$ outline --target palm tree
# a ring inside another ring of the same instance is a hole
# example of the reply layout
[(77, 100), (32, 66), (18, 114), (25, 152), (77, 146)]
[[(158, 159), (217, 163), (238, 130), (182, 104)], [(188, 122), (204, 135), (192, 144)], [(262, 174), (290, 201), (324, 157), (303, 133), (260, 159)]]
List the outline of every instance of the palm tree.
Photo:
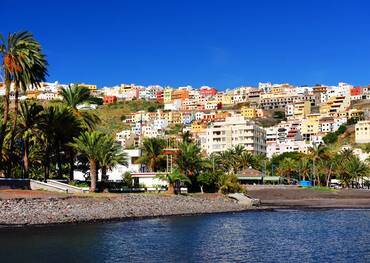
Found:
[(242, 154), (246, 151), (245, 147), (241, 145), (238, 145), (234, 146), (232, 149), (231, 147), (231, 152), (236, 156), (240, 156)]
[(43, 111), (42, 118), (40, 125), (42, 132), (41, 139), (43, 143), (45, 151), (43, 163), (44, 165), (44, 180), (47, 180), (49, 177), (50, 169), (50, 165), (53, 160), (55, 156), (58, 167), (58, 176), (61, 177), (62, 175), (62, 162), (61, 155), (62, 147), (69, 144), (72, 140), (73, 136), (78, 136), (81, 130), (80, 128), (80, 124), (73, 114), (70, 108), (62, 106), (50, 106)]
[(99, 117), (95, 114), (88, 112), (78, 110), (77, 106), (82, 103), (89, 102), (95, 102), (95, 98), (91, 96), (90, 91), (88, 88), (75, 85), (70, 85), (66, 88), (62, 88), (61, 95), (65, 104), (71, 108), (76, 116), (81, 119), (84, 124), (88, 129), (92, 130), (100, 121)]
[(176, 163), (180, 172), (182, 172), (186, 177), (194, 175), (198, 173), (201, 167), (202, 163), (201, 149), (198, 144), (194, 143), (180, 143), (178, 147), (179, 150), (175, 160)]
[(141, 157), (139, 158), (138, 162), (141, 163), (146, 164), (150, 171), (152, 172), (156, 172), (158, 168), (160, 161), (164, 159), (164, 154), (163, 156), (162, 152), (166, 144), (166, 141), (160, 138), (145, 138), (143, 142), (143, 153)]
[(310, 172), (310, 168), (311, 164), (309, 159), (307, 158), (301, 158), (300, 160), (299, 158), (298, 165), (299, 173), (302, 178), (302, 180), (306, 180), (307, 177), (308, 179)]
[[(11, 34), (9, 32), (7, 40), (0, 33), (0, 55), (2, 59), (2, 65), (4, 73), (6, 92), (5, 90), (4, 109), (3, 119), (0, 131), (0, 148), (2, 150), (9, 117), (9, 107), (10, 103), (9, 98), (11, 83), (15, 83), (15, 113), (12, 130), (12, 138), (10, 144), (11, 149), (13, 146), (13, 139), (17, 121), (18, 105), (18, 96), (20, 87), (26, 89), (28, 85), (38, 85), (39, 82), (44, 81), (47, 74), (46, 68), (47, 64), (44, 54), (41, 51), (41, 47), (38, 41), (36, 41), (30, 32), (24, 31), (26, 32), (19, 32)], [(0, 152), (0, 160), (1, 158), (1, 150)]]
[(98, 174), (98, 170), (97, 168), (101, 149), (104, 142), (104, 134), (100, 132), (96, 131), (85, 131), (78, 137), (73, 139), (73, 143), (70, 143), (70, 146), (74, 148), (79, 154), (85, 156), (89, 160), (90, 176), (91, 182), (89, 192), (96, 192), (96, 185)]
[(256, 167), (256, 159), (253, 154), (249, 153), (251, 152), (244, 151), (241, 155), (235, 157), (238, 161), (240, 166), (240, 169), (243, 169), (251, 167)]
[(23, 167), (24, 177), (28, 178), (29, 164), (29, 153), (31, 145), (30, 145), (32, 137), (34, 137), (40, 134), (40, 129), (39, 125), (41, 121), (42, 117), (42, 113), (43, 107), (35, 103), (22, 102), (20, 106), (19, 127), (17, 137), (21, 138), (23, 142)]
[(104, 140), (101, 145), (99, 159), (99, 164), (101, 168), (101, 175), (102, 181), (106, 179), (106, 175), (107, 171), (112, 169), (118, 164), (126, 166), (128, 165), (127, 159), (127, 155), (126, 153), (122, 151), (120, 145), (117, 144), (112, 137), (105, 135)]
[(185, 131), (187, 132), (184, 132), (181, 134), (182, 138), (182, 142), (185, 143), (191, 143), (192, 141), (192, 136), (190, 132), (189, 131)]
[(318, 185), (320, 185), (320, 180), (316, 170), (316, 162), (324, 158), (326, 158), (325, 153), (327, 149), (326, 145), (320, 144), (319, 145), (315, 145), (309, 149), (309, 153), (312, 159), (313, 163), (313, 176), (315, 179)]
[(290, 178), (291, 176), (297, 169), (296, 170), (297, 165), (296, 161), (294, 159), (287, 157), (289, 158), (285, 158), (279, 163), (279, 167), (277, 169), (278, 174), (283, 177), (287, 177)]
[(353, 157), (349, 159), (345, 162), (346, 164), (342, 173), (342, 177), (341, 178), (344, 184), (348, 187), (352, 181), (357, 180), (358, 184), (360, 179), (361, 179), (363, 185), (363, 178), (368, 176), (369, 174), (369, 166), (365, 163), (360, 160), (357, 156), (353, 156)]
[(217, 168), (226, 172), (230, 172), (232, 169), (232, 165), (230, 161), (231, 159), (232, 161), (232, 153), (229, 151), (222, 151), (224, 152), (220, 152), (212, 154), (213, 164), (214, 162), (217, 166)]
[(188, 183), (191, 184), (191, 180), (185, 175), (181, 173), (178, 169), (174, 169), (171, 173), (158, 174), (157, 176), (160, 180), (167, 181), (169, 185), (168, 186), (168, 193), (173, 194), (174, 194), (175, 187), (174, 186), (176, 182), (184, 183)]

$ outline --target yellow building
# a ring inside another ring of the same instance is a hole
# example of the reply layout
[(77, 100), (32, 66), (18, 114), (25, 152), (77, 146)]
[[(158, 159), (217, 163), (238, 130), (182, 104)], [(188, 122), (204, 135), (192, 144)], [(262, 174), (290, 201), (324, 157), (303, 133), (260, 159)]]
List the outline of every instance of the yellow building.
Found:
[(307, 117), (311, 112), (311, 103), (308, 101), (303, 101), (301, 102), (296, 102), (294, 105), (294, 117), (299, 119)]
[(181, 124), (183, 119), (182, 116), (182, 112), (178, 111), (171, 111), (172, 119), (172, 123), (175, 124)]
[(319, 131), (319, 126), (320, 128), (319, 122), (319, 118), (312, 118), (310, 119), (306, 119), (302, 121), (301, 128), (301, 134), (302, 134), (304, 139), (307, 140), (309, 140), (311, 136), (312, 135), (316, 135)]
[(28, 91), (26, 97), (27, 95), (27, 99), (37, 99), (37, 96), (41, 93), (38, 91)]
[(207, 125), (201, 122), (193, 122), (191, 125), (191, 133), (196, 134), (203, 132), (206, 127), (207, 129)]
[(81, 87), (88, 88), (91, 92), (95, 92), (97, 90), (97, 86), (92, 84), (85, 84), (83, 83), (78, 85)]
[(172, 95), (173, 89), (171, 88), (165, 88), (163, 94), (164, 103), (170, 103), (172, 100)]
[(223, 94), (222, 97), (222, 104), (224, 105), (228, 105), (232, 104), (232, 97), (231, 95)]
[(256, 109), (244, 106), (241, 109), (241, 115), (249, 119), (252, 119), (257, 117), (257, 111)]
[(347, 111), (350, 106), (350, 97), (348, 96), (332, 96), (334, 97), (330, 97), (326, 103), (324, 105), (320, 106), (320, 113), (322, 114), (326, 114), (330, 116), (334, 116), (339, 113)]

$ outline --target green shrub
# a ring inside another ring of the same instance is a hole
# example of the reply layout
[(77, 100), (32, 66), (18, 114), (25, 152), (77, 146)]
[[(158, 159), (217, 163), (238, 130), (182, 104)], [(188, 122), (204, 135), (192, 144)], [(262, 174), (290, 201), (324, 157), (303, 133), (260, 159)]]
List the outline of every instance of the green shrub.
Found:
[(219, 189), (221, 193), (226, 194), (230, 193), (243, 192), (243, 189), (239, 183), (237, 178), (236, 175), (232, 174), (225, 174), (219, 177)]

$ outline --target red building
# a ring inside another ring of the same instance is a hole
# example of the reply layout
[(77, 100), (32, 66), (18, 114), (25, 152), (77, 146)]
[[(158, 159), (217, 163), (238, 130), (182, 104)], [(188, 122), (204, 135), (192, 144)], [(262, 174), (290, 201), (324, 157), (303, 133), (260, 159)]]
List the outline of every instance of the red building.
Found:
[(156, 99), (158, 103), (163, 103), (164, 101), (164, 94), (163, 90), (156, 93)]
[(350, 89), (350, 95), (353, 96), (357, 96), (361, 94), (361, 92), (362, 88), (360, 87), (354, 87)]
[(214, 88), (207, 87), (203, 87), (201, 88), (200, 89), (200, 94), (204, 96), (212, 96), (217, 94), (217, 90)]
[(117, 102), (117, 97), (115, 96), (104, 96), (103, 99), (104, 104), (113, 104)]

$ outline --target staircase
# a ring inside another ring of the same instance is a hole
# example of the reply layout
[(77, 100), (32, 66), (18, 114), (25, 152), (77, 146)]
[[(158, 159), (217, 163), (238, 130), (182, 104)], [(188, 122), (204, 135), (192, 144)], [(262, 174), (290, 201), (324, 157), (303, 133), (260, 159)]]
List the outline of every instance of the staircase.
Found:
[(47, 180), (47, 182), (43, 182), (31, 179), (30, 182), (30, 186), (32, 190), (43, 190), (60, 192), (67, 193), (84, 193), (88, 191), (87, 189), (82, 188), (63, 183), (55, 180)]

